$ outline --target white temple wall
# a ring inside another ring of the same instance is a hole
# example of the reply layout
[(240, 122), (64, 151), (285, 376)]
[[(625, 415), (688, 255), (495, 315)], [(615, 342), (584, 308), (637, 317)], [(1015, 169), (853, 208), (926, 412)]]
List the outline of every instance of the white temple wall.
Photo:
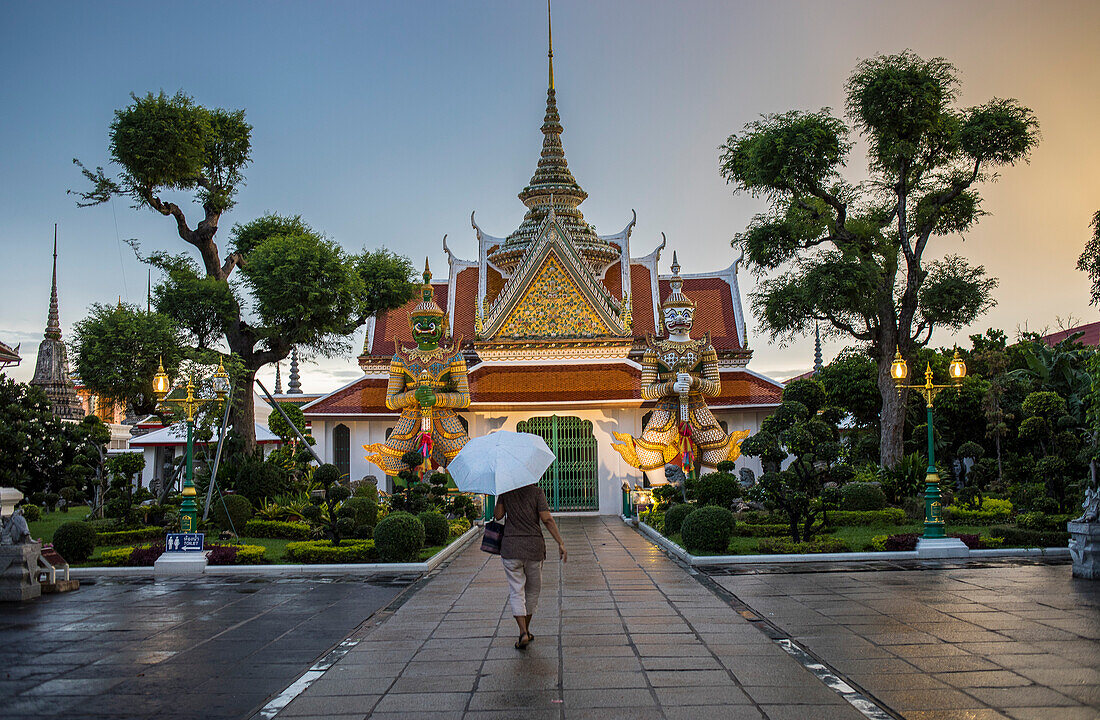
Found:
[[(622, 508), (621, 487), (624, 480), (635, 486), (643, 482), (643, 473), (627, 464), (612, 446), (615, 441), (612, 432), (628, 432), (636, 437), (642, 433), (642, 418), (648, 410), (643, 408), (604, 407), (585, 409), (581, 406), (560, 407), (465, 411), (459, 414), (468, 421), (470, 437), (476, 437), (501, 429), (515, 431), (519, 422), (536, 416), (572, 416), (591, 421), (597, 445), (599, 514), (618, 515)], [(364, 445), (385, 442), (387, 431), (395, 427), (395, 418), (312, 418), (312, 433), (317, 442), (316, 450), (325, 462), (333, 462), (335, 457), (333, 429), (340, 423), (349, 427), (350, 443), (350, 476), (354, 481), (370, 474), (379, 479), (379, 488), (390, 493), (394, 487), (381, 468), (365, 459)], [(749, 429), (754, 433), (758, 431), (761, 423), (773, 410), (720, 410), (715, 412), (716, 419), (726, 422), (729, 431)], [(742, 457), (736, 461), (736, 468), (749, 467), (758, 475), (762, 472), (759, 459)], [(662, 470), (650, 473), (651, 479), (663, 478)]]

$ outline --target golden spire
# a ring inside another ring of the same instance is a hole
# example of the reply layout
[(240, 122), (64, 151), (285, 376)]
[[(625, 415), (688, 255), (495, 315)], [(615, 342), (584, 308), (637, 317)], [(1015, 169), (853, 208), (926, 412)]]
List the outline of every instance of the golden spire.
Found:
[(549, 75), (548, 88), (552, 90), (554, 89), (553, 54), (552, 47), (552, 33), (551, 10), (550, 0), (547, 0), (548, 24), (548, 39), (549, 43), (548, 47)]

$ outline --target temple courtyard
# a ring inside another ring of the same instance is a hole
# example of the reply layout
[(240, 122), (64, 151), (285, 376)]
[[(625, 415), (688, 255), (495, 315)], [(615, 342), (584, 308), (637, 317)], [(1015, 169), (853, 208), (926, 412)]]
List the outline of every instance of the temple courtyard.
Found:
[(505, 606), (507, 590), (500, 562), (472, 545), (427, 578), (230, 578), (164, 581), (103, 579), (74, 593), (0, 607), (0, 707), (4, 718), (460, 718), (786, 719), (890, 718), (987, 720), (997, 718), (1078, 720), (1100, 717), (1100, 584), (1071, 578), (1068, 565), (1029, 562), (773, 566), (697, 573), (673, 561), (633, 528), (612, 517), (562, 517), (559, 522), (570, 555), (567, 565), (552, 559), (545, 566), (542, 598), (531, 629), (537, 638), (524, 653), (513, 649), (517, 629)]

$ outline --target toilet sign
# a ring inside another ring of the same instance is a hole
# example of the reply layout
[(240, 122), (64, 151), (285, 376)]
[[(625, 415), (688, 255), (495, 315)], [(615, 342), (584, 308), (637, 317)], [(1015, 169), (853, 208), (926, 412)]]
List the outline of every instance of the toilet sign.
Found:
[(169, 533), (166, 537), (166, 552), (202, 552), (204, 544), (204, 533)]

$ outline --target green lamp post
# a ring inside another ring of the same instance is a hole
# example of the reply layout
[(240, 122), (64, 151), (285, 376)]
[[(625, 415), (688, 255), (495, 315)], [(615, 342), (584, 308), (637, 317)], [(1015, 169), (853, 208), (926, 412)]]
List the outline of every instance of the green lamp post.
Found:
[(952, 388), (958, 391), (966, 374), (966, 366), (956, 350), (950, 365), (950, 372), (953, 382), (949, 385), (936, 385), (932, 383), (933, 373), (929, 363), (926, 367), (924, 384), (905, 385), (908, 374), (908, 366), (898, 350), (891, 366), (891, 374), (899, 393), (906, 388), (919, 391), (926, 400), (928, 453), (929, 463), (926, 474), (924, 540), (931, 540), (946, 538), (945, 525), (942, 515), (940, 480), (935, 464), (933, 418), (933, 400), (941, 390)]
[(186, 439), (186, 474), (182, 492), (184, 498), (180, 508), (181, 531), (185, 533), (195, 532), (197, 525), (198, 509), (196, 501), (197, 494), (193, 481), (193, 448), (194, 420), (197, 409), (204, 403), (223, 401), (229, 389), (229, 377), (220, 359), (219, 367), (212, 380), (215, 398), (203, 398), (195, 395), (195, 388), (192, 377), (188, 379), (185, 398), (167, 400), (168, 395), (171, 390), (171, 384), (161, 362), (153, 381), (154, 393), (162, 405), (177, 405), (185, 411), (187, 432)]

